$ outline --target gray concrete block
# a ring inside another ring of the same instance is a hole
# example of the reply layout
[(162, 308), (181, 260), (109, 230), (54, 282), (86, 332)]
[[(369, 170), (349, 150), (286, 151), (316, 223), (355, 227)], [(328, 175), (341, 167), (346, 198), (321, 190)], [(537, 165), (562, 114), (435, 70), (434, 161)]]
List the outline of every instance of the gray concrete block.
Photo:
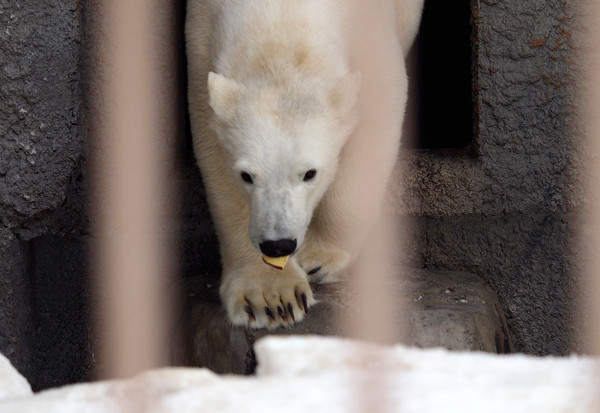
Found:
[[(390, 283), (396, 294), (404, 294), (410, 306), (405, 315), (407, 336), (404, 343), (420, 347), (445, 347), (452, 350), (483, 351), (498, 353), (511, 352), (513, 348), (504, 316), (498, 301), (491, 289), (477, 276), (469, 273), (434, 271), (412, 269), (407, 271), (407, 287), (402, 288), (400, 283)], [(352, 308), (350, 295), (340, 283), (313, 285), (315, 296), (319, 301), (310, 311), (306, 319), (292, 328), (269, 331), (232, 327), (218, 301), (217, 286), (207, 285), (200, 279), (188, 279), (187, 298), (182, 324), (184, 333), (183, 346), (172, 355), (176, 364), (207, 367), (219, 373), (247, 374), (253, 372), (255, 365), (252, 349), (253, 343), (259, 338), (269, 334), (320, 335), (343, 336), (344, 331), (339, 320), (350, 311), (357, 311)]]
[(415, 278), (415, 284), (411, 291), (412, 297), (412, 307), (407, 317), (408, 331), (408, 343), (418, 347), (431, 347), (438, 346), (453, 350), (467, 350), (497, 353), (508, 353), (513, 351), (512, 343), (505, 318), (497, 297), (488, 285), (476, 275), (464, 272), (420, 271)]
[[(81, 103), (79, 61), (80, 35), (78, 1), (70, 0), (62, 2), (52, 1), (30, 2), (0, 2), (0, 69), (0, 151), (0, 224), (7, 228), (18, 228), (23, 238), (31, 238), (43, 232), (42, 221), (64, 201), (68, 184), (72, 176), (81, 164), (84, 151), (84, 138), (80, 132), (80, 113)], [(20, 228), (25, 221), (30, 225), (28, 229)], [(31, 226), (31, 221), (41, 222), (37, 227)]]
[(418, 223), (418, 228), (407, 237), (412, 243), (412, 247), (421, 252), (421, 260), (411, 264), (432, 269), (451, 269), (480, 274), (482, 279), (496, 292), (506, 316), (516, 351), (539, 355), (567, 355), (577, 349), (582, 330), (577, 320), (580, 309), (577, 305), (581, 298), (578, 283), (582, 281), (582, 267), (575, 254), (578, 243), (577, 233), (587, 226), (576, 214), (550, 214), (532, 212), (528, 214), (515, 213), (498, 216), (469, 215), (434, 219), (421, 219)]

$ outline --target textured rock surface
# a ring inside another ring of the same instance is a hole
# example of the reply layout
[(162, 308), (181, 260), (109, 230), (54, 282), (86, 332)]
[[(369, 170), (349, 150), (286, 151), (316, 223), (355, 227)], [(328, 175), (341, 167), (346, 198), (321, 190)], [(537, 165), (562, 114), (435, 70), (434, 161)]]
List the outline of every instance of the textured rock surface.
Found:
[(18, 229), (27, 239), (43, 231), (45, 227), (32, 223), (42, 220), (64, 202), (69, 182), (82, 162), (83, 154), (83, 138), (79, 130), (81, 102), (80, 98), (79, 43), (80, 39), (78, 1), (13, 2), (3, 1), (0, 6), (0, 72), (0, 137), (0, 189), (0, 222), (5, 227)]
[[(407, 283), (403, 285), (390, 279), (389, 289), (394, 295), (406, 297), (409, 308), (405, 310), (403, 316), (406, 323), (406, 344), (421, 347), (443, 347), (454, 350), (486, 351), (496, 353), (512, 352), (512, 344), (502, 310), (494, 293), (480, 278), (472, 274), (440, 271), (406, 270)], [(223, 309), (219, 305), (214, 286), (207, 287), (201, 279), (188, 285), (188, 301), (185, 314), (188, 318), (183, 329), (187, 332), (182, 359), (177, 361), (186, 365), (206, 367), (220, 373), (252, 373), (255, 363), (252, 347), (256, 340), (267, 335), (344, 335), (343, 318), (359, 310), (353, 308), (351, 295), (339, 284), (322, 284), (314, 286), (316, 297), (319, 301), (310, 311), (306, 319), (289, 329), (268, 330), (249, 330), (229, 326)], [(400, 328), (390, 324), (389, 329)]]
[(576, 306), (578, 273), (573, 254), (574, 228), (582, 228), (577, 218), (569, 214), (540, 214), (527, 214), (517, 213), (494, 216), (462, 216), (420, 220), (420, 231), (414, 235), (418, 250), (424, 251), (421, 264), (429, 268), (457, 268), (479, 274), (497, 293), (505, 313), (517, 351), (525, 351), (535, 354), (565, 354), (573, 349), (575, 339), (580, 331), (573, 319), (580, 309)]
[[(403, 174), (407, 192), (397, 197), (393, 204), (417, 217), (411, 245), (406, 246), (414, 256), (411, 265), (435, 269), (462, 270), (478, 274), (493, 287), (506, 311), (516, 350), (536, 354), (566, 354), (578, 348), (575, 319), (578, 313), (576, 284), (581, 275), (573, 252), (578, 224), (576, 213), (583, 200), (580, 183), (584, 146), (575, 120), (578, 64), (576, 35), (578, 6), (577, 2), (560, 0), (506, 1), (472, 1), (476, 46), (474, 52), (475, 144), (470, 152), (404, 152), (402, 160), (409, 170)], [(443, 125), (439, 133), (452, 133), (452, 125)]]
[[(73, 252), (78, 255), (77, 262), (82, 260), (80, 241), (82, 214), (81, 176), (85, 157), (84, 138), (81, 127), (80, 39), (80, 1), (48, 1), (22, 2), (0, 1), (0, 144), (0, 282), (2, 298), (0, 302), (0, 348), (31, 381), (34, 387), (44, 386), (45, 379), (40, 372), (49, 361), (53, 378), (45, 385), (83, 379), (86, 375), (63, 374), (57, 366), (66, 366), (67, 371), (80, 361), (69, 349), (74, 337), (62, 333), (75, 327), (72, 319), (86, 315), (67, 314), (79, 301), (71, 302), (73, 292), (79, 290), (83, 267), (67, 262)], [(32, 241), (45, 234), (56, 234), (53, 239)], [(51, 251), (50, 255), (42, 256), (40, 251)], [(62, 357), (57, 357), (59, 349), (63, 349)]]
[[(525, 2), (513, 1), (480, 1), (473, 7), (474, 29), (477, 43), (474, 51), (475, 77), (474, 83), (476, 132), (474, 152), (460, 153), (434, 152), (406, 153), (405, 160), (414, 170), (406, 177), (409, 197), (397, 200), (397, 205), (407, 201), (409, 211), (421, 216), (434, 217), (473, 214), (496, 215), (504, 213), (544, 210), (550, 213), (568, 210), (580, 204), (581, 194), (573, 182), (577, 164), (576, 138), (573, 134), (576, 104), (576, 45), (573, 31), (578, 24), (574, 2), (558, 0), (534, 0)], [(451, 125), (443, 125), (439, 133), (451, 133)]]
[(419, 347), (441, 347), (452, 350), (484, 351), (494, 353), (509, 353), (514, 349), (502, 309), (495, 294), (479, 277), (468, 273), (436, 271), (428, 270), (417, 272), (412, 277), (411, 300), (407, 315), (408, 329), (406, 343)]
[(67, 1), (44, 0), (39, 2), (0, 2), (0, 113), (0, 248), (2, 256), (0, 267), (0, 281), (2, 297), (0, 301), (0, 348), (28, 378), (34, 390), (87, 379), (92, 358), (89, 340), (87, 303), (87, 219), (84, 206), (85, 190), (86, 140), (82, 108), (83, 82), (81, 43), (83, 38), (82, 16), (83, 6), (79, 0)]

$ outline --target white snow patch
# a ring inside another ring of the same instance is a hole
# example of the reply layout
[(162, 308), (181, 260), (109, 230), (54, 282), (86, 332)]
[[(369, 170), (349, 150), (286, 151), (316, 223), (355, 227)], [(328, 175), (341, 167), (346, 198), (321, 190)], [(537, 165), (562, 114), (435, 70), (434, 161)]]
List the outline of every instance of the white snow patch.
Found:
[(269, 337), (257, 342), (256, 351), (259, 367), (256, 377), (219, 376), (205, 369), (175, 368), (150, 371), (126, 380), (75, 385), (43, 392), (33, 396), (0, 401), (0, 411), (4, 413), (92, 412), (123, 411), (157, 412), (258, 412), (262, 413), (276, 411), (311, 413), (318, 412), (358, 412), (375, 411), (413, 413), (434, 412), (458, 412), (465, 413), (508, 412), (592, 412), (596, 406), (599, 360), (572, 356), (564, 358), (550, 357), (538, 358), (521, 355), (501, 355), (450, 352), (441, 349), (425, 350), (401, 346), (383, 347), (343, 339), (305, 336), (301, 337)]
[(10, 362), (4, 355), (0, 354), (0, 407), (2, 404), (2, 400), (13, 398), (32, 395), (32, 391), (30, 385), (24, 377), (14, 368)]

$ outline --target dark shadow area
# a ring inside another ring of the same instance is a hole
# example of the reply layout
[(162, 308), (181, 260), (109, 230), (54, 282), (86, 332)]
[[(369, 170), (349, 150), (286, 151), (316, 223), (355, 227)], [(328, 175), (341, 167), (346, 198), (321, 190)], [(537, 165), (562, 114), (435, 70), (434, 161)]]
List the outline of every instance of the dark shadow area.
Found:
[(178, 0), (176, 5), (179, 19), (178, 44), (178, 59), (180, 63), (178, 67), (180, 116), (179, 121), (180, 140), (176, 149), (176, 160), (180, 179), (179, 188), (180, 195), (179, 210), (177, 211), (181, 234), (181, 274), (185, 277), (195, 277), (200, 276), (209, 283), (218, 283), (221, 269), (219, 246), (206, 198), (206, 194), (199, 169), (194, 154), (187, 99), (187, 63), (185, 49), (185, 16), (186, 0)]
[(425, 4), (420, 31), (408, 56), (409, 96), (404, 131), (404, 147), (412, 149), (461, 149), (469, 147), (473, 140), (472, 68), (471, 13), (471, 6), (469, 1), (452, 2), (427, 0)]

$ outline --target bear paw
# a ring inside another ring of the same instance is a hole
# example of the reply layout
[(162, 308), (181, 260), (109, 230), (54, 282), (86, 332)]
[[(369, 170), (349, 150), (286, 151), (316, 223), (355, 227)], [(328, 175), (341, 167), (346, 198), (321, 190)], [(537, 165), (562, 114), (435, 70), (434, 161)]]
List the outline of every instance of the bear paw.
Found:
[(335, 281), (337, 276), (346, 266), (350, 261), (350, 255), (344, 251), (330, 244), (320, 243), (305, 243), (298, 253), (298, 262), (303, 271), (308, 275), (310, 282), (324, 282)]
[(282, 270), (271, 268), (263, 263), (224, 273), (220, 294), (230, 320), (234, 325), (255, 328), (264, 328), (273, 329), (279, 327), (288, 327), (295, 323), (303, 320), (309, 309), (316, 301), (306, 277), (297, 264), (291, 262)]

